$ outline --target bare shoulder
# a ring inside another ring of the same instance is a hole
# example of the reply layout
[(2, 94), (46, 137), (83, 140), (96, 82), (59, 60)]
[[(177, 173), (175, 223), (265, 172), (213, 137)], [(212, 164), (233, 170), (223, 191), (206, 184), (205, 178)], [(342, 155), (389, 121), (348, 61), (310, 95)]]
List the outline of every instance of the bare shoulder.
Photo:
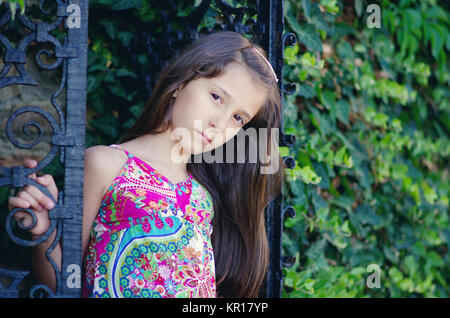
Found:
[(113, 165), (121, 161), (126, 158), (126, 156), (123, 151), (109, 146), (101, 145), (98, 145), (87, 148), (85, 151), (85, 159), (87, 163), (94, 165), (104, 166), (105, 165)]
[(127, 157), (123, 151), (116, 148), (111, 147), (102, 145), (97, 145), (87, 148), (85, 151), (85, 168), (89, 170), (94, 174), (97, 170), (102, 174), (108, 174), (107, 172), (109, 171), (114, 174), (115, 171), (120, 169), (125, 162)]
[(103, 190), (109, 186), (120, 171), (120, 170), (128, 158), (123, 151), (112, 147), (100, 145), (90, 147), (85, 150), (85, 175), (89, 181), (90, 180), (96, 183), (97, 187)]

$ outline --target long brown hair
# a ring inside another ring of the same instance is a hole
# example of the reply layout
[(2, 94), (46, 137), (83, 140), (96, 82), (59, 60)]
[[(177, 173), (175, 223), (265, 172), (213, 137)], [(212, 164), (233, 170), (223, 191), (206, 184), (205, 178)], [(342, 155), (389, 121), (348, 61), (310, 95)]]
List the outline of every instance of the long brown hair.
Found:
[[(140, 116), (120, 141), (125, 142), (145, 134), (155, 134), (167, 130), (174, 100), (172, 96), (176, 89), (187, 84), (192, 80), (202, 77), (211, 78), (219, 75), (228, 63), (234, 62), (243, 65), (263, 89), (267, 97), (262, 107), (252, 120), (244, 126), (243, 130), (253, 127), (256, 131), (258, 141), (260, 128), (265, 128), (267, 133), (267, 150), (271, 157), (278, 161), (278, 171), (270, 174), (260, 174), (262, 164), (258, 155), (257, 162), (249, 162), (249, 147), (245, 143), (245, 163), (207, 163), (194, 161), (192, 155), (187, 165), (187, 169), (193, 176), (210, 193), (214, 205), (213, 232), (212, 239), (215, 259), (217, 295), (223, 297), (257, 297), (267, 269), (269, 252), (265, 226), (264, 209), (281, 187), (281, 182), (285, 167), (277, 149), (272, 149), (273, 135), (272, 128), (279, 129), (281, 121), (281, 101), (279, 88), (266, 62), (253, 48), (257, 49), (262, 55), (267, 56), (262, 48), (238, 33), (230, 31), (211, 33), (201, 38), (183, 50), (177, 57), (173, 57), (159, 76), (157, 83)], [(237, 146), (237, 135), (219, 148), (211, 151), (212, 156), (220, 148), (226, 159), (226, 145), (232, 141)], [(160, 126), (163, 130), (157, 131)]]

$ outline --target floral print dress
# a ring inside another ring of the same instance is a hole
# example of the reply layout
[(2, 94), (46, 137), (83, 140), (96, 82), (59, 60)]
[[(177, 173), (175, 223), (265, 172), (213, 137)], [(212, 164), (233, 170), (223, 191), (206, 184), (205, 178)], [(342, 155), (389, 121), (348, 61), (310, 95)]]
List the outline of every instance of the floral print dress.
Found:
[[(128, 155), (128, 160), (103, 197), (99, 211), (92, 228), (84, 262), (82, 297), (160, 298), (179, 297), (216, 297), (214, 257), (211, 240), (212, 229), (213, 205), (211, 197), (207, 190), (194, 179), (190, 173), (187, 180), (174, 184), (144, 161), (122, 149)], [(117, 145), (110, 145), (120, 149)]]

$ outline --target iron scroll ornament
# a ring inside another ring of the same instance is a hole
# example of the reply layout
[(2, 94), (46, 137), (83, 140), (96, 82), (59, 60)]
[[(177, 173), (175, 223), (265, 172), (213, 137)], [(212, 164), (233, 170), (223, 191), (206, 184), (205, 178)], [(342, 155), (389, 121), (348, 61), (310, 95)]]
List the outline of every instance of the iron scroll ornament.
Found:
[[(31, 149), (42, 141), (43, 128), (37, 121), (31, 120), (23, 124), (23, 134), (34, 139), (30, 142), (24, 143), (14, 136), (13, 124), (16, 119), (26, 113), (31, 113), (41, 117), (50, 125), (52, 131), (50, 144), (51, 148), (47, 155), (32, 169), (22, 166), (0, 167), (0, 186), (10, 186), (17, 188), (32, 185), (38, 188), (55, 202), (54, 208), (49, 211), (50, 227), (42, 236), (29, 240), (24, 239), (15, 234), (11, 225), (19, 209), (14, 209), (7, 215), (5, 224), (8, 237), (17, 245), (31, 247), (49, 239), (50, 235), (56, 231), (56, 235), (45, 253), (47, 258), (53, 269), (56, 279), (56, 291), (54, 292), (47, 286), (40, 284), (32, 286), (29, 292), (29, 297), (79, 297), (81, 290), (79, 284), (68, 284), (71, 273), (67, 270), (72, 263), (81, 266), (81, 225), (84, 140), (85, 130), (87, 47), (87, 35), (88, 1), (57, 1), (56, 18), (52, 23), (33, 22), (25, 15), (20, 15), (20, 7), (16, 9), (16, 18), (28, 32), (14, 48), (5, 35), (0, 32), (0, 44), (5, 47), (4, 66), (0, 73), (0, 88), (13, 85), (40, 86), (25, 69), (27, 47), (32, 43), (49, 43), (53, 46), (55, 61), (51, 64), (43, 64), (40, 57), (43, 53), (52, 56), (48, 50), (39, 50), (35, 58), (37, 66), (44, 70), (53, 70), (63, 67), (59, 88), (51, 95), (51, 104), (57, 115), (57, 119), (49, 112), (37, 106), (25, 106), (14, 111), (7, 120), (5, 129), (8, 140), (17, 148)], [(65, 178), (64, 187), (59, 193), (58, 201), (51, 195), (49, 191), (28, 176), (47, 167), (58, 154), (61, 162), (65, 167)], [(0, 281), (0, 297), (18, 297), (20, 283), (30, 273), (26, 271), (13, 271), (0, 268), (0, 278), (13, 279), (7, 288)], [(79, 10), (80, 28), (68, 28), (66, 22), (70, 14), (69, 5), (75, 5)], [(9, 2), (1, 4), (0, 29), (4, 30), (11, 17)], [(60, 270), (50, 255), (58, 242), (62, 243), (62, 262)], [(62, 24), (66, 31), (63, 43), (49, 33)], [(56, 99), (66, 88), (66, 110), (64, 114)], [(25, 227), (18, 222), (18, 228), (31, 229), (36, 224), (36, 216), (31, 209), (21, 209), (32, 216), (32, 225)], [(17, 69), (18, 76), (6, 76), (13, 65)], [(42, 13), (50, 14), (52, 10), (45, 11), (41, 0), (38, 5)], [(37, 133), (32, 133), (32, 126)]]

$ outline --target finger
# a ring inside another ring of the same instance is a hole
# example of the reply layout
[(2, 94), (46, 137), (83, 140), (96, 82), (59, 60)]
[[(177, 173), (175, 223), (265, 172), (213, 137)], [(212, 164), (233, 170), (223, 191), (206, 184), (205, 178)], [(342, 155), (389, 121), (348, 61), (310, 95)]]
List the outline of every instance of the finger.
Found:
[(30, 202), (19, 197), (9, 197), (8, 201), (9, 209), (10, 210), (13, 208), (28, 208), (31, 206)]
[[(27, 226), (31, 225), (32, 221), (32, 217), (29, 213), (20, 211), (13, 214), (14, 218), (19, 224), (21, 224), (26, 227)], [(27, 201), (17, 197), (10, 197), (8, 200), (9, 210), (12, 210), (12, 208), (29, 208), (31, 204)]]
[(29, 217), (31, 217), (29, 213), (25, 212), (18, 212), (14, 214), (14, 218), (17, 220), (19, 220)]
[(32, 216), (29, 213), (25, 212), (18, 212), (14, 214), (14, 216), (15, 220), (20, 224), (25, 227), (27, 227), (31, 225), (33, 220)]
[(27, 201), (30, 203), (30, 207), (36, 210), (37, 211), (43, 211), (47, 208), (44, 208), (43, 204), (42, 206), (39, 202), (34, 196), (35, 195), (31, 195), (28, 191), (31, 187), (27, 187), (27, 191), (21, 191), (18, 195), (19, 198), (23, 200)]
[[(26, 167), (31, 168), (31, 169), (36, 167), (38, 163), (37, 162), (36, 160), (32, 159), (26, 159), (25, 162), (24, 161)], [(32, 173), (34, 174), (30, 174), (29, 177), (34, 180), (36, 180), (36, 173)]]
[[(9, 209), (11, 210), (14, 208), (21, 208), (25, 209), (30, 207), (30, 203), (27, 201), (23, 199), (16, 197), (9, 197), (8, 200)], [(19, 212), (14, 213), (14, 218), (20, 223), (26, 225), (26, 224), (30, 224), (32, 223), (26, 219), (28, 219), (33, 218), (27, 212), (23, 212), (19, 211)]]
[(30, 195), (45, 209), (52, 209), (54, 206), (54, 202), (37, 188), (34, 186), (27, 186), (26, 188), (26, 192)]
[(47, 188), (50, 192), (54, 198), (57, 203), (58, 197), (58, 190), (52, 175), (48, 174), (46, 174), (46, 175), (38, 177), (36, 181)]
[(24, 162), (26, 167), (27, 166), (29, 168), (35, 168), (37, 165), (37, 161), (33, 159), (26, 159)]

